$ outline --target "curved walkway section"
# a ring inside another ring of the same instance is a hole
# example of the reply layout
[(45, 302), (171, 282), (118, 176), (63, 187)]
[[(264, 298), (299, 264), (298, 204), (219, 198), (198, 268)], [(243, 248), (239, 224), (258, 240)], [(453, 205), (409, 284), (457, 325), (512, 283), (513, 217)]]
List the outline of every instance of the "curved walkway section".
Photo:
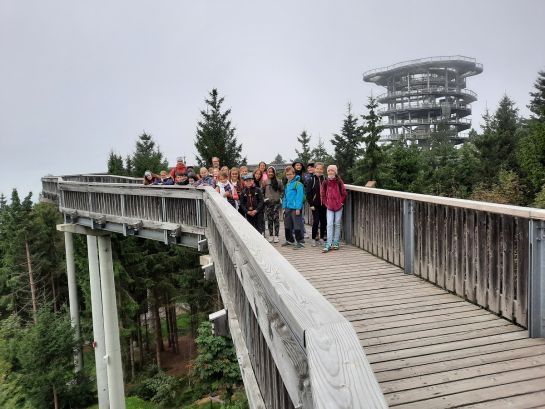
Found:
[(322, 254), (319, 247), (311, 248), (308, 244), (304, 249), (296, 250), (275, 245), (294, 267), (352, 323), (383, 391), (390, 408), (447, 408), (456, 407), (501, 408), (505, 407), (528, 408), (545, 405), (545, 339), (530, 339), (526, 330), (430, 283), (415, 276), (404, 274), (403, 270), (356, 247), (343, 245), (340, 250)]

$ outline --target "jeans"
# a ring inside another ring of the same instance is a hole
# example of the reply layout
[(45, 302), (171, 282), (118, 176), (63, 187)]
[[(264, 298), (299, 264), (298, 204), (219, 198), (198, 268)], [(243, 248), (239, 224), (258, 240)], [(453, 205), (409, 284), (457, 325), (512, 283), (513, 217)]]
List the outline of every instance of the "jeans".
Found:
[(331, 246), (333, 242), (337, 243), (340, 241), (341, 225), (342, 216), (343, 208), (337, 211), (327, 210), (327, 246)]

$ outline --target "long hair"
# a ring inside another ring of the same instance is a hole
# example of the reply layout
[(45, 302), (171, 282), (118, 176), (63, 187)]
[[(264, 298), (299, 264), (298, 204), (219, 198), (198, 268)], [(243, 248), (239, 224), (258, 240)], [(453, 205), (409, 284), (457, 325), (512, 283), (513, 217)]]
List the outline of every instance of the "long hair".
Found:
[(278, 180), (276, 174), (276, 170), (273, 166), (269, 166), (267, 170), (268, 171), (269, 169), (273, 171), (273, 176), (274, 177), (270, 178), (270, 183), (272, 187), (273, 191), (278, 192), (279, 188)]

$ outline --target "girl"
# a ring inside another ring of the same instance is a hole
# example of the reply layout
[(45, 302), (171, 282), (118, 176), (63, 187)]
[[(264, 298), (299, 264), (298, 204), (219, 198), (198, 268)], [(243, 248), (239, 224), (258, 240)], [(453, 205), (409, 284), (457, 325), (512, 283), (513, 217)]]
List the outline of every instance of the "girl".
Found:
[(282, 182), (277, 179), (276, 174), (276, 170), (273, 166), (269, 166), (267, 170), (268, 179), (265, 183), (264, 194), (265, 210), (265, 214), (267, 221), (269, 233), (269, 242), (279, 243), (279, 232), (280, 226), (279, 221), (281, 205), (281, 199), (284, 189)]
[(218, 181), (215, 190), (223, 197), (234, 207), (236, 208), (236, 204), (235, 197), (237, 197), (235, 188), (229, 180), (228, 177), (228, 173), (222, 170), (219, 174)]
[(147, 186), (155, 184), (156, 176), (151, 171), (147, 170), (145, 173), (143, 181), (144, 186)]
[[(259, 189), (264, 193), (263, 178), (263, 173), (259, 168), (254, 171), (253, 177), (254, 181), (254, 186)], [(264, 235), (265, 229), (265, 217), (261, 217), (259, 220), (259, 226), (258, 230)]]
[(229, 180), (234, 187), (237, 197), (235, 199), (237, 211), (239, 208), (239, 200), (242, 190), (242, 183), (240, 179), (239, 170), (238, 168), (234, 167), (230, 169), (229, 176)]
[[(318, 228), (320, 232), (321, 245), (325, 244), (327, 221), (327, 210), (321, 199), (321, 186), (324, 181), (324, 177), (323, 173), (324, 169), (324, 164), (318, 161), (315, 165), (315, 169), (308, 182), (306, 185), (306, 195), (308, 203), (312, 212), (312, 218), (313, 222), (312, 227), (312, 245), (314, 248), (317, 244), (318, 236)], [(308, 176), (311, 173), (307, 173)]]
[(329, 165), (327, 168), (327, 178), (321, 186), (321, 199), (327, 210), (327, 241), (323, 251), (324, 253), (328, 252), (332, 249), (335, 250), (339, 249), (339, 245), (343, 205), (346, 199), (347, 193), (343, 182), (338, 174), (336, 165)]
[(268, 179), (267, 170), (268, 169), (266, 164), (264, 161), (260, 161), (258, 165), (258, 169), (261, 171), (262, 175), (262, 182), (266, 183)]

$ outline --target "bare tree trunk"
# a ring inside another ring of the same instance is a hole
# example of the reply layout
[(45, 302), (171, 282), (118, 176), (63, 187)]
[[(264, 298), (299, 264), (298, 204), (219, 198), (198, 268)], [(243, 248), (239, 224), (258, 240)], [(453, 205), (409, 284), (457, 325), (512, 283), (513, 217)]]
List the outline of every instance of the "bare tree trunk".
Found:
[(165, 305), (164, 304), (165, 318), (167, 331), (168, 347), (169, 348), (171, 349), (173, 347), (172, 342), (172, 331), (171, 324), (169, 307), (168, 302), (168, 298), (166, 298)]
[(177, 355), (179, 352), (179, 343), (178, 338), (177, 321), (176, 306), (174, 303), (171, 307), (171, 316), (172, 320), (173, 336), (174, 351)]
[(142, 337), (141, 324), (141, 320), (140, 313), (138, 313), (137, 318), (137, 340), (139, 352), (139, 359), (140, 367), (143, 367), (144, 363), (143, 364), (144, 358)]
[(148, 317), (148, 313), (146, 312), (144, 316), (145, 331), (146, 345), (146, 351), (149, 355), (150, 352), (150, 348), (149, 331)]
[(33, 313), (33, 318), (35, 324), (37, 321), (37, 310), (36, 289), (33, 275), (32, 266), (30, 251), (28, 241), (25, 240), (25, 245), (26, 253), (28, 268), (29, 277), (31, 293)]
[(131, 369), (131, 381), (134, 381), (135, 377), (135, 369), (134, 350), (133, 341), (133, 337), (132, 334), (129, 338), (129, 357)]
[(59, 409), (58, 395), (57, 394), (56, 388), (53, 384), (53, 397), (54, 407), (55, 409)]
[(57, 312), (57, 298), (55, 285), (53, 273), (51, 273), (50, 276), (50, 280), (52, 292), (53, 300), (53, 306), (54, 312)]
[(154, 292), (153, 314), (154, 314), (155, 338), (155, 342), (156, 356), (157, 366), (161, 369), (161, 359), (160, 354), (164, 349), (161, 326), (159, 311), (159, 301), (157, 296)]

